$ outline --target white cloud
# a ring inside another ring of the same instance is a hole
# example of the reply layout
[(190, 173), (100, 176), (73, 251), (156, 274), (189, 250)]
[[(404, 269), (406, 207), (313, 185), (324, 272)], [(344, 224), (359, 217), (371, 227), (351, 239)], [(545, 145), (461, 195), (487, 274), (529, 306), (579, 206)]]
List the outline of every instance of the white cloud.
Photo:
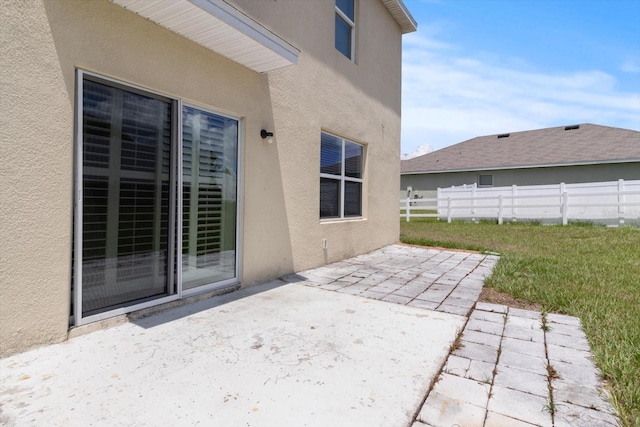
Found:
[(571, 73), (546, 73), (533, 71), (521, 60), (509, 58), (502, 62), (495, 58), (490, 60), (465, 57), (456, 47), (414, 34), (404, 46), (403, 61), (403, 109), (402, 152), (410, 152), (422, 145), (429, 144), (436, 149), (478, 136), (496, 133), (518, 131), (585, 122), (634, 129), (640, 129), (640, 93), (623, 93), (616, 91), (616, 78), (599, 70), (587, 70)]
[(433, 151), (433, 147), (429, 144), (425, 144), (418, 146), (415, 150), (410, 153), (406, 154), (406, 153), (401, 156), (401, 160), (406, 160), (410, 159), (430, 153)]
[(619, 69), (623, 72), (636, 74), (634, 73), (640, 73), (640, 59), (634, 58), (636, 59), (629, 59), (624, 62)]

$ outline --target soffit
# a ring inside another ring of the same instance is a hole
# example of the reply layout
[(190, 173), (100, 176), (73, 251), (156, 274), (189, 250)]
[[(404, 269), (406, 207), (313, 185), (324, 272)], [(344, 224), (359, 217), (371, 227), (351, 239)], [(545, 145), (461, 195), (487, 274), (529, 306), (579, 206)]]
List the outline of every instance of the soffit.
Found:
[(417, 30), (417, 23), (409, 11), (401, 0), (382, 0), (383, 3), (387, 8), (396, 21), (400, 26), (403, 34), (413, 32)]
[(300, 51), (278, 36), (222, 0), (110, 0), (114, 3), (164, 27), (192, 41), (255, 71), (262, 73), (297, 63), (298, 55)]

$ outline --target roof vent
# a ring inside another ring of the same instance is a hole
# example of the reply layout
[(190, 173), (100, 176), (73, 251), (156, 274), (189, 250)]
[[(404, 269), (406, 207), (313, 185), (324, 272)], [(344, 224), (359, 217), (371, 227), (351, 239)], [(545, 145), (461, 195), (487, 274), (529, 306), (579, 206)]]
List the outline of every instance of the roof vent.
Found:
[(570, 126), (565, 126), (564, 130), (566, 131), (568, 130), (572, 130), (579, 129), (580, 126), (578, 125), (572, 125)]
[(506, 134), (500, 134), (496, 137), (499, 138), (505, 138), (510, 136), (510, 134), (508, 133), (504, 133)]

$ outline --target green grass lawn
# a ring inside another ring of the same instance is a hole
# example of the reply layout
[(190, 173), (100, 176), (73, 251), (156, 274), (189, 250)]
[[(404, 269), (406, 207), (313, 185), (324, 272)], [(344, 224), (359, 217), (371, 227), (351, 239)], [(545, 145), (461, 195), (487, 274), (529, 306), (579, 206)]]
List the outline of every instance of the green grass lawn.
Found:
[(486, 286), (541, 305), (545, 311), (569, 314), (580, 318), (592, 348), (597, 364), (608, 383), (625, 426), (640, 426), (640, 228), (632, 227), (611, 228), (581, 224), (565, 226), (545, 226), (533, 224), (509, 224), (499, 225), (488, 222), (477, 224), (455, 221), (451, 224), (426, 218), (412, 220), (408, 223), (401, 219), (401, 241), (410, 244), (497, 252), (501, 254), (500, 260)]
[[(418, 209), (412, 208), (411, 210), (410, 208), (411, 215), (424, 214), (437, 214), (437, 210), (431, 209)], [(401, 215), (405, 215), (406, 211), (407, 210), (402, 208), (401, 207), (400, 212)]]

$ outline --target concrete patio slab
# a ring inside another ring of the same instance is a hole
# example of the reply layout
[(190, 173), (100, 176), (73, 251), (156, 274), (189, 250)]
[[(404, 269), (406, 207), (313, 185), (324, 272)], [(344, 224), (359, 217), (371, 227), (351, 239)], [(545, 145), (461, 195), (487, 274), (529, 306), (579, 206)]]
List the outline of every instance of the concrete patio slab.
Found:
[(111, 425), (334, 426), (401, 426), (405, 427), (468, 426), (609, 426), (618, 421), (578, 318), (548, 313), (544, 330), (542, 313), (475, 301), (486, 277), (498, 260), (496, 256), (394, 244), (364, 255), (284, 277), (273, 282), (202, 301), (80, 337), (69, 341), (0, 360), (0, 424), (25, 426), (56, 425)]
[(277, 281), (200, 302), (1, 360), (0, 369), (2, 400), (1, 423), (5, 425), (111, 426), (116, 425), (154, 426), (163, 425), (278, 426), (409, 426), (447, 356), (449, 347), (464, 324), (464, 317), (379, 301)]

